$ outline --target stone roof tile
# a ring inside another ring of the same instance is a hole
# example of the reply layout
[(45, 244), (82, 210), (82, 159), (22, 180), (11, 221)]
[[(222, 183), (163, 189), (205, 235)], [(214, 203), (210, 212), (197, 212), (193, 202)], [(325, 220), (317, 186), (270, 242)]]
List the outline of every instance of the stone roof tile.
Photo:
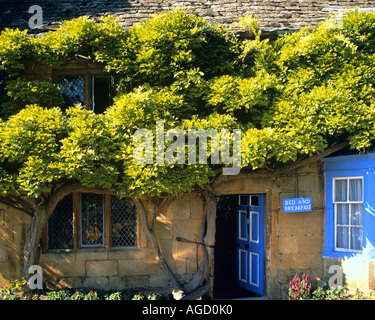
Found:
[(260, 21), (260, 27), (264, 30), (296, 30), (306, 26), (313, 27), (334, 12), (357, 8), (364, 10), (368, 8), (375, 8), (375, 0), (361, 0), (357, 1), (347, 0), (316, 0), (312, 1), (300, 0), (216, 0), (115, 0), (0, 0), (0, 29), (11, 28), (29, 29), (29, 20), (32, 15), (28, 12), (31, 5), (39, 5), (43, 11), (43, 26), (39, 29), (30, 30), (29, 33), (41, 33), (57, 27), (61, 21), (68, 20), (82, 16), (88, 16), (94, 20), (109, 14), (119, 17), (119, 22), (125, 27), (129, 27), (149, 17), (154, 13), (164, 12), (178, 6), (183, 8), (189, 13), (201, 16), (213, 23), (217, 22), (227, 25), (238, 21), (238, 17), (253, 13)]

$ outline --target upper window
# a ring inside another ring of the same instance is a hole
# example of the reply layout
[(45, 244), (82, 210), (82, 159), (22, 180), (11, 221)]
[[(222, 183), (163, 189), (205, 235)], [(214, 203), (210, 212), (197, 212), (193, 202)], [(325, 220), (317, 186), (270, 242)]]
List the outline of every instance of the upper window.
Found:
[(335, 244), (336, 250), (355, 251), (362, 251), (363, 229), (363, 177), (349, 177), (347, 178), (334, 178), (333, 189), (333, 199), (335, 214)]
[(66, 107), (71, 106), (78, 104), (85, 105), (84, 76), (82, 75), (63, 75), (59, 77), (59, 84), (62, 96), (63, 96)]
[(64, 101), (64, 105), (61, 107), (65, 108), (79, 104), (97, 113), (103, 113), (111, 104), (115, 85), (114, 76), (103, 71), (103, 67), (92, 62), (78, 60), (71, 60), (68, 65), (60, 69), (53, 71), (53, 81), (59, 84)]
[[(92, 193), (81, 193), (76, 196), (68, 195), (59, 203), (49, 221), (48, 232), (48, 249), (68, 249), (82, 247), (133, 247), (137, 246), (137, 214), (134, 202), (129, 198), (120, 198), (115, 196)], [(75, 213), (73, 208), (79, 208), (79, 212)]]

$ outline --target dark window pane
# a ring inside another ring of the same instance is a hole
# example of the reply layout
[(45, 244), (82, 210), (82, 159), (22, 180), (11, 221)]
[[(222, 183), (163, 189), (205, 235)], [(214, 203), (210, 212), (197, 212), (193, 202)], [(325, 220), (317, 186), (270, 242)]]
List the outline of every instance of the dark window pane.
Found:
[(133, 201), (128, 198), (124, 198), (120, 199), (119, 197), (112, 196), (111, 201), (112, 211), (111, 215), (112, 223), (112, 247), (131, 247), (137, 245), (137, 213), (135, 205)]
[(259, 206), (259, 196), (250, 196), (250, 206)]
[(83, 246), (89, 246), (104, 245), (104, 199), (103, 195), (90, 193), (81, 193), (81, 242)]
[(51, 249), (69, 249), (73, 248), (73, 212), (72, 193), (61, 200), (56, 207), (54, 212), (49, 220), (48, 235), (48, 247)]
[(102, 113), (109, 107), (110, 103), (110, 82), (109, 76), (93, 76), (93, 111), (96, 113)]
[(73, 105), (78, 104), (85, 105), (84, 94), (84, 75), (72, 75), (70, 76), (59, 76), (59, 84), (62, 96), (63, 96), (65, 103), (64, 107), (75, 106)]
[(248, 204), (248, 200), (249, 196), (244, 195), (240, 195), (239, 198), (239, 205), (247, 206)]

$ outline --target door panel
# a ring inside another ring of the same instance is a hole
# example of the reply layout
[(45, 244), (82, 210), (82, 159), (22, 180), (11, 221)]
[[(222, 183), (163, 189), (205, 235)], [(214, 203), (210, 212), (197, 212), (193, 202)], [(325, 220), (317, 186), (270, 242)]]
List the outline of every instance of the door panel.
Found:
[(248, 241), (248, 215), (247, 211), (241, 210), (239, 210), (238, 213), (238, 228), (239, 232), (238, 237), (240, 241)]
[(250, 238), (250, 242), (255, 243), (259, 243), (259, 213), (257, 212), (250, 212), (250, 216), (251, 218), (250, 222), (251, 228)]
[(259, 285), (259, 261), (259, 255), (255, 253), (251, 252), (249, 253), (250, 257), (250, 261), (249, 266), (250, 270), (250, 279), (249, 283), (253, 286), (254, 286), (258, 287)]
[(253, 194), (251, 195), (239, 195), (237, 201), (237, 255), (238, 271), (237, 284), (241, 287), (258, 294), (263, 295), (264, 293), (264, 194)]
[(247, 279), (247, 257), (247, 251), (240, 249), (239, 252), (239, 278), (238, 276), (239, 281), (240, 281), (246, 284), (248, 282)]

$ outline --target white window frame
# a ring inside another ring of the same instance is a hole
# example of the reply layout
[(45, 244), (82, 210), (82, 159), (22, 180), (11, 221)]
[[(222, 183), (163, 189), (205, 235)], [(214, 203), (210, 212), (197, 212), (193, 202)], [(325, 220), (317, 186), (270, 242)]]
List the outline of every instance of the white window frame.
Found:
[[(363, 252), (363, 219), (361, 226), (353, 225), (351, 223), (351, 204), (362, 204), (362, 211), (364, 215), (363, 205), (364, 195), (364, 176), (350, 176), (346, 177), (333, 177), (333, 190), (332, 199), (334, 211), (334, 245), (335, 251), (344, 252)], [(349, 180), (353, 179), (361, 179), (362, 183), (362, 197), (361, 201), (349, 201)], [(337, 204), (349, 204), (349, 225), (337, 225)], [(355, 227), (362, 229), (362, 250), (350, 249), (351, 229)], [(348, 243), (350, 248), (343, 248), (337, 247), (337, 227), (349, 227), (349, 233), (348, 237), (349, 239)], [(335, 201), (335, 192), (336, 192), (335, 188), (337, 180), (347, 180), (347, 201)]]

